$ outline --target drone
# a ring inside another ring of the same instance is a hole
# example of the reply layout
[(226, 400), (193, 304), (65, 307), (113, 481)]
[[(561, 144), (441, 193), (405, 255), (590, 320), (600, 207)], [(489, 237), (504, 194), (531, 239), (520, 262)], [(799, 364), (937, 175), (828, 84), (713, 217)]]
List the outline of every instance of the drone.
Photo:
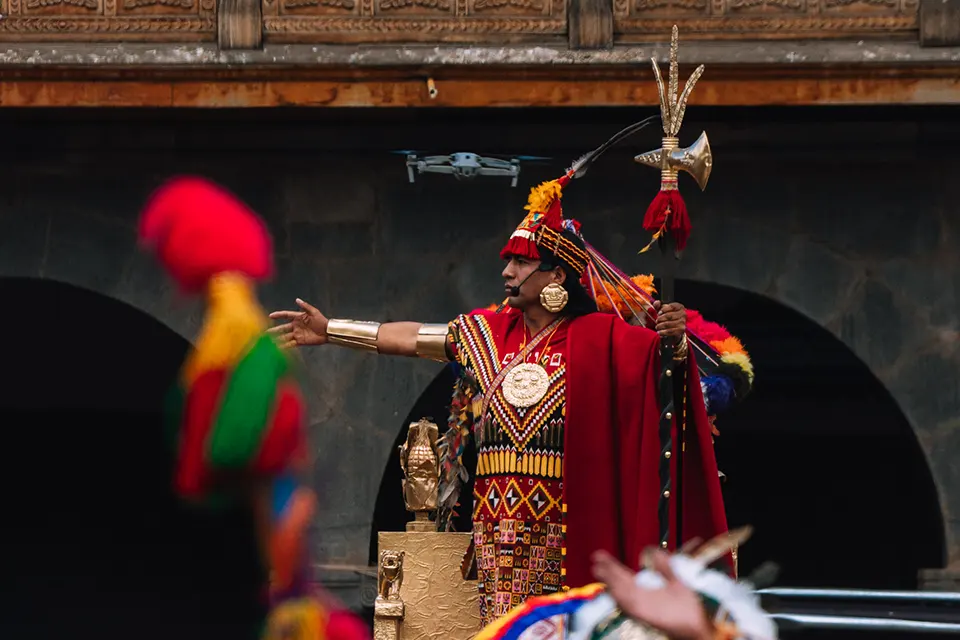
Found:
[(416, 151), (396, 151), (395, 153), (406, 155), (406, 166), (410, 183), (414, 183), (417, 174), (429, 173), (448, 174), (452, 175), (458, 180), (471, 180), (478, 176), (502, 176), (511, 178), (511, 187), (517, 187), (521, 161), (547, 161), (551, 158), (535, 156), (513, 156), (509, 160), (492, 157), (484, 157), (472, 152), (455, 152), (448, 155), (439, 155), (419, 157)]

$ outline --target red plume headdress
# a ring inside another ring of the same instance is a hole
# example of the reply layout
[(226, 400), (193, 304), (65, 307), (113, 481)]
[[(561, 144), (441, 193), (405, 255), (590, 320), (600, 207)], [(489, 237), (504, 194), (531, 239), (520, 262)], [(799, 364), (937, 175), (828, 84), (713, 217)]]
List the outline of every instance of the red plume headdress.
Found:
[(159, 188), (150, 198), (140, 221), (139, 234), (141, 242), (154, 250), (161, 262), (184, 291), (192, 293), (201, 291), (216, 273), (238, 272), (254, 280), (263, 280), (273, 274), (272, 240), (262, 220), (246, 205), (226, 189), (200, 177), (179, 177), (171, 180)]

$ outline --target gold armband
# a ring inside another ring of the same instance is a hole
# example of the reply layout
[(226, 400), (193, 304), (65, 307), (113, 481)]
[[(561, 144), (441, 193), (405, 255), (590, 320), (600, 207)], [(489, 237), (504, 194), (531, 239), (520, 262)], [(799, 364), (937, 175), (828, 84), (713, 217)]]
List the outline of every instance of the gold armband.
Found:
[(355, 349), (369, 351), (378, 352), (377, 340), (381, 324), (377, 322), (342, 319), (329, 319), (327, 329), (327, 335), (330, 343)]
[(418, 357), (429, 359), (441, 362), (445, 362), (449, 360), (446, 349), (447, 338), (449, 330), (448, 326), (444, 324), (422, 324), (418, 331), (416, 346), (416, 353)]
[(676, 361), (682, 361), (686, 359), (688, 352), (688, 345), (689, 345), (686, 332), (684, 333), (675, 348), (673, 358)]

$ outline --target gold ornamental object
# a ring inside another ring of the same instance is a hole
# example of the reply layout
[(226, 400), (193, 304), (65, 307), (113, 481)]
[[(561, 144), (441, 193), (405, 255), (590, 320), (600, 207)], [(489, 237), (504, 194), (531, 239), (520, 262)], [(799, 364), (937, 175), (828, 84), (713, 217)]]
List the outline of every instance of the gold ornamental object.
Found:
[(358, 350), (378, 352), (377, 342), (381, 323), (372, 321), (359, 321), (348, 319), (329, 319), (327, 327), (327, 335), (330, 343)]
[(445, 324), (423, 324), (418, 330), (416, 348), (416, 353), (418, 357), (432, 360), (445, 363), (448, 359), (446, 350), (449, 327)]
[(378, 573), (378, 601), (400, 601), (399, 592), (403, 582), (403, 563), (405, 552), (401, 551), (385, 550), (380, 552), (380, 561)]
[(436, 511), (438, 504), (439, 477), (440, 475), (438, 442), (439, 430), (436, 424), (422, 417), (418, 422), (409, 424), (407, 439), (400, 449), (400, 460), (404, 478), (402, 482), (403, 495), (407, 510), (415, 513), (415, 520), (407, 524), (407, 531), (436, 531), (436, 525), (430, 518), (430, 512)]
[(543, 367), (535, 363), (522, 363), (512, 368), (502, 382), (501, 388), (505, 399), (512, 405), (519, 408), (526, 408), (534, 405), (542, 399), (548, 391), (550, 377)]
[(541, 304), (545, 310), (551, 313), (558, 313), (564, 309), (568, 301), (569, 295), (562, 285), (555, 283), (550, 283), (541, 290), (539, 297)]
[(407, 509), (416, 513), (416, 520), (407, 524), (406, 531), (380, 531), (379, 536), (378, 594), (374, 608), (374, 640), (471, 640), (481, 628), (477, 581), (464, 579), (461, 570), (461, 562), (472, 539), (472, 533), (438, 532), (428, 515), (437, 508), (439, 484), (438, 426), (430, 420), (423, 418), (409, 426), (407, 440), (400, 448), (401, 465), (404, 473), (403, 498)]
[(691, 75), (681, 93), (679, 89), (678, 55), (679, 41), (678, 28), (675, 24), (672, 29), (669, 60), (668, 82), (665, 84), (655, 57), (651, 59), (659, 94), (663, 134), (662, 148), (637, 155), (634, 159), (638, 163), (661, 169), (661, 191), (677, 190), (678, 171), (687, 172), (694, 178), (701, 190), (705, 189), (712, 170), (713, 158), (707, 135), (703, 132), (694, 144), (686, 148), (680, 148), (678, 136), (683, 120), (688, 100), (705, 67), (701, 64)]
[(679, 140), (675, 136), (662, 139), (662, 148), (637, 155), (634, 159), (637, 163), (661, 169), (661, 177), (667, 176), (669, 188), (676, 188), (676, 181), (679, 171), (683, 171), (691, 175), (702, 190), (706, 188), (712, 169), (713, 160), (712, 153), (706, 132), (702, 132), (696, 141), (691, 146), (684, 148), (678, 148)]
[(374, 606), (374, 640), (400, 640), (401, 628), (405, 615), (405, 605), (400, 595), (400, 589), (403, 583), (403, 576), (405, 551), (398, 551), (390, 549), (382, 549), (379, 554), (378, 577), (378, 593)]

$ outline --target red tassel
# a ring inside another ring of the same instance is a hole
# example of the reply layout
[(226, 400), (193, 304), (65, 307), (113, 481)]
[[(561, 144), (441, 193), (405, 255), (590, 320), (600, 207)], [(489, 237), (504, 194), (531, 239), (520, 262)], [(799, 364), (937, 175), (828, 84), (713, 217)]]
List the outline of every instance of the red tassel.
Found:
[(644, 229), (652, 233), (658, 232), (667, 222), (667, 229), (673, 237), (678, 251), (683, 251), (690, 234), (691, 226), (686, 204), (677, 189), (661, 190), (650, 204), (645, 215), (643, 225)]
[(533, 260), (539, 260), (541, 256), (537, 247), (534, 242), (526, 238), (518, 236), (512, 236), (501, 251), (501, 258), (506, 260), (513, 256), (521, 257)]
[(562, 224), (563, 220), (561, 203), (559, 199), (555, 199), (550, 205), (541, 222), (541, 224), (553, 230), (558, 232), (562, 230)]

